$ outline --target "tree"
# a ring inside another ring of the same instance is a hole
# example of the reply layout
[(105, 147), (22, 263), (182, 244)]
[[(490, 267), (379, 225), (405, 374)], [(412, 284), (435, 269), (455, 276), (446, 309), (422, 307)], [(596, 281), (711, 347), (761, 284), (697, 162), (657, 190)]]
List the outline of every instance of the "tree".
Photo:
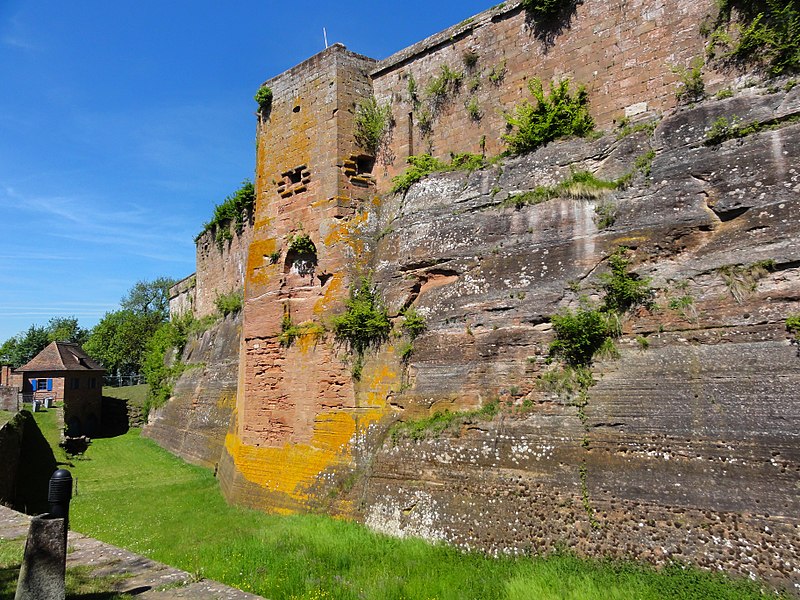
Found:
[(48, 330), (44, 327), (31, 325), (27, 331), (7, 340), (0, 348), (0, 361), (11, 366), (16, 369), (22, 366), (28, 362), (46, 347), (50, 342), (48, 335)]
[(177, 280), (167, 277), (161, 277), (150, 281), (138, 281), (121, 300), (120, 305), (123, 310), (129, 310), (136, 314), (150, 316), (155, 323), (165, 322), (169, 316), (169, 288), (175, 284)]
[(147, 343), (158, 325), (153, 323), (151, 318), (147, 315), (138, 314), (130, 310), (120, 310), (107, 313), (93, 329), (83, 347), (88, 354), (100, 362), (110, 372), (118, 372), (126, 374), (137, 373), (140, 369), (142, 363), (143, 353)]
[(50, 319), (46, 328), (48, 333), (49, 342), (56, 341), (73, 342), (82, 345), (87, 339), (89, 332), (85, 329), (79, 326), (77, 317), (55, 317)]

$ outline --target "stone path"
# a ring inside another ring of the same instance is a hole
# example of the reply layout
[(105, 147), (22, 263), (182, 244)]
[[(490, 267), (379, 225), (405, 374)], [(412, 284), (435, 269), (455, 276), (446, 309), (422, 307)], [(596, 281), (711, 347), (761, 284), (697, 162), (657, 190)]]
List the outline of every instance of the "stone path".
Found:
[[(95, 576), (125, 575), (114, 583), (111, 591), (130, 594), (138, 599), (149, 600), (195, 599), (200, 600), (264, 600), (260, 597), (208, 580), (197, 581), (191, 574), (74, 532), (70, 531), (68, 545), (67, 568), (78, 566), (90, 567)], [(30, 517), (0, 505), (0, 540), (27, 539)]]

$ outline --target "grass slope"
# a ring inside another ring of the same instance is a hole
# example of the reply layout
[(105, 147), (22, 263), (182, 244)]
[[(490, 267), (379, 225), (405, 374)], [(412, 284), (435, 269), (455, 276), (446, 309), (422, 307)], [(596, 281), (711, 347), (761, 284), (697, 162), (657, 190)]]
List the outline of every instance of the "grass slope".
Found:
[[(581, 560), (571, 557), (493, 559), (479, 554), (465, 554), (445, 546), (385, 537), (356, 524), (315, 515), (275, 516), (226, 505), (211, 472), (182, 462), (132, 430), (120, 437), (95, 440), (83, 459), (72, 459), (71, 469), (78, 482), (78, 493), (72, 504), (72, 528), (196, 574), (274, 599), (447, 599), (488, 598), (560, 600), (635, 598), (643, 600), (686, 599), (744, 599), (760, 597), (758, 585), (744, 580), (731, 581), (721, 576), (675, 567), (659, 572), (632, 564)], [(50, 423), (43, 423), (48, 437), (52, 435)]]
[(140, 385), (118, 387), (104, 386), (102, 389), (102, 395), (108, 397), (126, 400), (132, 404), (138, 406), (144, 406), (147, 399), (147, 395), (149, 386), (145, 383)]

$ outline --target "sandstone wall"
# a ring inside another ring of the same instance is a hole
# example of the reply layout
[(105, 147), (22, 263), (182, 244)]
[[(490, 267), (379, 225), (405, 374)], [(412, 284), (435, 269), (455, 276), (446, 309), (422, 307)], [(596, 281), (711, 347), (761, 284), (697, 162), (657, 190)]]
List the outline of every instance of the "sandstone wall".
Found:
[(175, 384), (172, 397), (166, 405), (152, 411), (142, 433), (171, 452), (192, 463), (214, 468), (219, 462), (225, 437), (231, 425), (236, 394), (239, 357), (239, 344), (242, 323), (241, 312), (222, 320), (207, 330), (189, 340), (180, 359), (188, 366)]
[[(800, 95), (796, 87), (787, 93), (752, 90), (736, 97), (676, 112), (660, 123), (654, 134), (559, 142), (497, 168), (475, 173), (437, 175), (414, 186), (404, 197), (387, 198), (376, 213), (375, 231), (391, 229), (376, 246), (376, 275), (393, 309), (411, 303), (428, 318), (429, 330), (416, 341), (407, 376), (412, 386), (390, 399), (401, 421), (447, 408), (470, 408), (498, 398), (506, 408), (491, 422), (472, 419), (456, 433), (421, 441), (386, 441), (365, 468), (363, 483), (353, 492), (364, 507), (360, 517), (377, 529), (401, 535), (416, 535), (494, 552), (549, 551), (564, 543), (580, 554), (606, 554), (663, 563), (671, 559), (767, 578), (789, 587), (800, 585), (800, 505), (796, 491), (800, 483), (798, 354), (784, 321), (800, 311), (800, 174), (798, 166)], [(635, 249), (636, 270), (656, 289), (653, 309), (640, 309), (624, 319), (619, 359), (597, 361), (586, 407), (540, 388), (540, 376), (554, 367), (545, 360), (553, 336), (549, 315), (579, 304), (580, 296), (597, 299), (606, 258), (618, 245)], [(556, 199), (518, 209), (499, 206), (508, 194), (565, 179), (571, 170), (588, 169), (607, 179), (616, 178), (650, 147), (656, 152), (650, 177), (638, 176), (633, 186), (598, 199)], [(776, 128), (708, 147), (705, 134), (720, 115), (747, 123), (774, 120)], [(611, 202), (617, 217), (612, 227), (598, 229), (595, 207)], [(770, 266), (755, 276), (756, 262)]]
[[(362, 520), (380, 531), (442, 540), (495, 553), (546, 552), (565, 544), (580, 554), (611, 554), (662, 564), (670, 558), (770, 579), (791, 586), (800, 584), (798, 410), (797, 352), (785, 327), (786, 316), (800, 312), (800, 251), (798, 247), (800, 114), (800, 87), (738, 88), (736, 96), (674, 111), (676, 75), (670, 69), (704, 53), (698, 25), (713, 9), (712, 1), (583, 2), (559, 36), (546, 38), (515, 4), (501, 5), (377, 64), (336, 45), (268, 82), (274, 93), (272, 110), (259, 116), (255, 215), (246, 264), (201, 282), (201, 261), (210, 272), (216, 258), (198, 252), (198, 298), (241, 267), (245, 290), (241, 342), (233, 334), (209, 333), (208, 345), (219, 335), (228, 357), (239, 342), (238, 383), (228, 379), (233, 363), (224, 359), (225, 389), (236, 389), (236, 405), (207, 418), (213, 399), (195, 400), (209, 381), (185, 373), (170, 404), (155, 415), (148, 431), (166, 447), (200, 464), (217, 464), (222, 489), (229, 500), (272, 511), (322, 510)], [(500, 152), (505, 122), (500, 114), (527, 96), (527, 79), (563, 76), (587, 85), (597, 123), (609, 129), (619, 116), (664, 117), (653, 134), (646, 130), (620, 137), (614, 130), (595, 140), (565, 140), (476, 173), (435, 174), (398, 196), (378, 196), (411, 153)], [(548, 358), (554, 313), (600, 299), (599, 275), (608, 271), (608, 256), (620, 245), (631, 249), (636, 272), (652, 281), (654, 304), (625, 316), (617, 359), (596, 360), (587, 403), (543, 389), (542, 376), (556, 368)], [(331, 335), (331, 318), (342, 310), (349, 284), (371, 272), (396, 327), (389, 341), (367, 353), (359, 378), (353, 375), (354, 355)], [(395, 122), (374, 171), (352, 137), (356, 103), (373, 93), (391, 104)], [(389, 436), (391, 423), (486, 406), (498, 400), (502, 409), (494, 419), (468, 418), (458, 430), (418, 441)], [(609, 181), (634, 171), (630, 186), (612, 191), (576, 191), (520, 208), (503, 205), (512, 195), (556, 184), (583, 169)], [(438, 103), (429, 134), (418, 128), (424, 91), (444, 65), (467, 72), (460, 87)], [(769, 125), (745, 137), (708, 146), (706, 132), (719, 117)], [(428, 330), (409, 348), (400, 313), (410, 305), (427, 318)], [(290, 251), (291, 240), (307, 234), (316, 248), (312, 256)], [(732, 75), (703, 71), (710, 91), (734, 82)], [(422, 101), (417, 107), (407, 88), (412, 74)], [(465, 107), (474, 98), (482, 116), (472, 121)], [(467, 51), (478, 55), (473, 69), (463, 63)], [(217, 372), (216, 360), (209, 359), (203, 378)]]
[[(395, 122), (384, 167), (378, 173), (380, 190), (388, 189), (388, 178), (404, 170), (407, 155), (428, 152), (446, 160), (451, 152), (471, 152), (493, 156), (506, 149), (500, 137), (506, 131), (503, 113), (510, 112), (520, 101), (531, 98), (526, 85), (533, 76), (545, 81), (567, 77), (588, 89), (592, 113), (600, 127), (607, 127), (622, 117), (647, 111), (663, 112), (674, 107), (677, 77), (673, 66), (686, 67), (694, 58), (703, 57), (705, 40), (700, 33), (700, 24), (707, 15), (717, 15), (713, 0), (645, 0), (634, 2), (611, 0), (607, 2), (591, 1), (580, 3), (561, 31), (540, 30), (517, 2), (506, 2), (399, 52), (380, 62), (373, 72), (375, 95), (383, 102), (390, 102)], [(444, 66), (464, 75), (459, 89), (443, 95), (436, 104), (426, 100), (428, 85), (441, 74)], [(718, 88), (723, 77), (706, 69), (706, 82), (711, 92)], [(433, 116), (430, 133), (419, 127), (425, 112)], [(464, 62), (468, 52), (477, 55), (477, 63), (471, 67)], [(465, 107), (472, 102), (479, 110), (475, 119)], [(415, 81), (417, 101), (410, 96), (409, 80)]]
[(187, 314), (194, 314), (194, 308), (196, 301), (196, 292), (197, 288), (196, 281), (196, 274), (193, 274), (180, 281), (170, 288), (169, 293), (169, 310), (171, 318), (175, 318)]
[[(308, 505), (310, 489), (324, 469), (352, 463), (349, 440), (375, 418), (373, 407), (357, 401), (350, 369), (332, 340), (319, 336), (329, 317), (340, 308), (348, 286), (350, 269), (365, 260), (357, 240), (349, 234), (365, 217), (357, 212), (375, 194), (371, 176), (359, 167), (361, 152), (353, 138), (353, 116), (357, 102), (370, 95), (369, 71), (375, 62), (336, 45), (267, 83), (274, 93), (271, 113), (260, 116), (256, 176), (257, 200), (254, 237), (250, 250), (245, 287), (244, 325), (235, 428), (227, 437), (220, 472), (221, 486), (228, 499), (261, 507), (268, 505), (278, 510), (298, 510)], [(306, 235), (314, 245), (315, 252), (300, 254), (291, 248), (293, 238)], [(295, 340), (280, 339), (286, 321), (305, 332)]]
[[(242, 289), (244, 284), (245, 266), (247, 262), (248, 249), (253, 236), (252, 222), (245, 222), (243, 229), (239, 234), (231, 224), (232, 240), (225, 240), (220, 244), (215, 240), (216, 230), (208, 231), (200, 236), (196, 244), (196, 266), (194, 300), (194, 316), (199, 319), (217, 313), (215, 301), (218, 296)], [(191, 298), (191, 293), (187, 290), (186, 294)], [(172, 314), (172, 301), (170, 308)]]

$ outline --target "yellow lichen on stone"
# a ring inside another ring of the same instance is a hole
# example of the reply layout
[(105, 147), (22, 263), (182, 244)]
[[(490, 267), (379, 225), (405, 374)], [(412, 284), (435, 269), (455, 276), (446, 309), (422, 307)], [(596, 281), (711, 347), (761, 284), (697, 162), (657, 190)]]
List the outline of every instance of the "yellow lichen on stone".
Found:
[(345, 287), (344, 285), (345, 277), (343, 273), (335, 273), (327, 284), (323, 294), (315, 303), (313, 307), (313, 312), (319, 315), (327, 312), (335, 304), (341, 302), (345, 294)]
[(271, 267), (267, 257), (277, 250), (277, 241), (273, 238), (269, 238), (262, 240), (253, 240), (250, 245), (247, 262), (247, 269), (248, 283), (256, 285), (265, 285), (269, 280), (269, 267)]
[[(358, 408), (323, 412), (315, 416), (311, 441), (306, 444), (295, 444), (287, 443), (280, 447), (257, 447), (244, 444), (236, 433), (230, 433), (226, 436), (225, 447), (235, 463), (237, 469), (245, 479), (272, 492), (284, 494), (299, 505), (308, 504), (313, 487), (319, 482), (319, 476), (330, 469), (351, 464), (352, 460), (352, 446), (356, 439), (366, 433), (369, 427), (385, 417), (387, 409), (387, 398), (398, 379), (396, 370), (380, 361), (372, 368), (365, 369), (363, 380), (368, 391), (363, 396)], [(341, 509), (346, 509), (346, 505), (342, 504)]]

